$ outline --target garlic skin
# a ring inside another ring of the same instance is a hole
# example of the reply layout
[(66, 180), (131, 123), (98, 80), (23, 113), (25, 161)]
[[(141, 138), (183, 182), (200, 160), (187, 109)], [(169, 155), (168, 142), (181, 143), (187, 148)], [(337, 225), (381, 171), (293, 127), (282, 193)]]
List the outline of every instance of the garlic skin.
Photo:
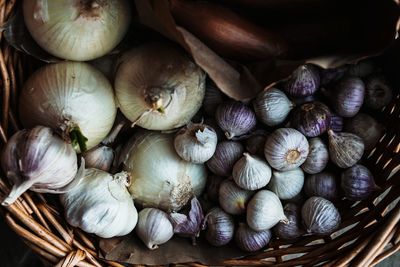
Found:
[(205, 166), (202, 164), (195, 164), (182, 160), (177, 154), (173, 145), (173, 135), (144, 130), (135, 134), (128, 142), (121, 153), (119, 161), (123, 166), (123, 169), (129, 173), (132, 180), (129, 190), (134, 201), (146, 207), (154, 207), (169, 212), (180, 210), (193, 196), (199, 196), (202, 192), (206, 185), (207, 173)]
[(264, 157), (264, 146), (267, 138), (267, 134), (266, 132), (261, 134), (256, 134), (251, 136), (247, 139), (245, 141), (245, 147), (247, 151), (251, 154), (256, 155), (263, 157)]
[(217, 137), (216, 133), (214, 129), (204, 124), (190, 124), (180, 130), (175, 137), (174, 142), (174, 146), (177, 153), (181, 158), (189, 162), (196, 163), (204, 163), (212, 157), (215, 151), (217, 144)]
[(113, 175), (97, 169), (91, 168), (84, 170), (84, 175), (83, 179), (64, 194), (60, 195), (60, 200), (65, 210), (65, 218), (70, 225), (81, 228), (85, 232), (95, 234), (103, 238), (108, 238), (125, 235), (131, 232), (136, 225), (138, 218), (138, 214), (127, 188), (129, 184), (129, 177), (127, 173), (123, 172)]
[(234, 233), (234, 220), (232, 216), (225, 212), (221, 208), (215, 207), (206, 215), (205, 219), (205, 223), (207, 228), (206, 233), (206, 238), (209, 243), (214, 246), (222, 246), (228, 243), (233, 239)]
[(272, 235), (270, 230), (255, 231), (248, 226), (244, 223), (240, 223), (235, 233), (234, 239), (236, 244), (241, 250), (250, 252), (254, 252), (259, 250), (267, 246), (271, 239)]
[(110, 171), (115, 155), (115, 153), (113, 149), (107, 146), (103, 145), (101, 145), (83, 153), (82, 155), (85, 160), (85, 166), (88, 168), (94, 168), (102, 170), (107, 172)]
[(304, 172), (308, 173), (309, 174), (315, 174), (320, 172), (323, 171), (328, 163), (329, 159), (329, 155), (328, 148), (325, 144), (320, 138), (316, 137), (308, 140), (309, 144), (309, 153), (305, 161), (301, 166)]
[(56, 135), (50, 128), (37, 126), (29, 130), (23, 130), (19, 131), (12, 136), (3, 149), (1, 157), (1, 162), (2, 168), (12, 186), (11, 192), (2, 201), (2, 205), (9, 205), (16, 201), (17, 198), (29, 189), (33, 191), (45, 193), (55, 193), (71, 182), (75, 177), (77, 173), (77, 156), (71, 144), (69, 144)]
[(168, 214), (161, 210), (154, 208), (145, 208), (139, 212), (137, 225), (135, 229), (136, 232), (139, 237), (148, 248), (152, 250), (157, 249), (160, 245), (165, 243), (172, 238), (173, 234), (174, 234), (172, 225), (168, 218)]
[(369, 170), (369, 169), (362, 165), (357, 164), (347, 169), (341, 174), (341, 187), (344, 192), (346, 198), (352, 201), (357, 201), (362, 200), (366, 198), (376, 191), (380, 189), (380, 187), (376, 185), (373, 175)]
[(269, 135), (265, 144), (264, 151), (265, 156), (268, 162), (271, 167), (280, 171), (286, 171), (291, 170), (298, 167), (304, 163), (309, 153), (309, 144), (306, 137), (298, 131), (292, 128), (281, 128), (276, 130), (271, 134)]
[(203, 103), (203, 107), (206, 114), (210, 116), (215, 117), (214, 116), (219, 104), (220, 104), (226, 100), (226, 97), (222, 92), (216, 85), (211, 82), (207, 82), (205, 90), (205, 93)]
[(339, 194), (338, 190), (338, 186), (335, 175), (329, 172), (323, 172), (319, 173), (308, 176), (305, 181), (304, 190), (307, 196), (310, 197), (315, 196), (322, 197), (331, 201), (332, 201), (338, 198)]
[(297, 238), (305, 234), (305, 231), (302, 226), (301, 217), (301, 210), (299, 206), (293, 203), (287, 203), (284, 207), (284, 213), (288, 220), (288, 222), (279, 222), (273, 229), (273, 233), (278, 237), (281, 239), (288, 240)]
[(217, 175), (222, 176), (228, 177), (231, 175), (233, 167), (236, 162), (240, 158), (244, 151), (244, 147), (241, 143), (234, 141), (223, 141), (218, 143), (214, 154), (207, 162), (207, 166), (210, 170), (212, 172)]
[(56, 56), (65, 59), (77, 61), (84, 61), (94, 59), (104, 55), (111, 51), (123, 38), (128, 30), (131, 19), (131, 12), (130, 2), (126, 0), (102, 1), (98, 0), (86, 1), (48, 0), (24, 0), (23, 5), (24, 20), (29, 31), (33, 38), (43, 49)]
[(268, 188), (278, 196), (282, 200), (286, 200), (291, 199), (300, 193), (303, 187), (304, 183), (304, 174), (301, 168), (296, 168), (292, 170), (280, 172), (281, 171), (273, 171), (271, 180), (268, 185)]
[(323, 235), (328, 235), (334, 232), (339, 226), (341, 221), (341, 217), (339, 212), (333, 204), (332, 202), (321, 197), (310, 197), (304, 204), (302, 208), (302, 216), (307, 232), (312, 234)]
[(212, 175), (207, 178), (207, 181), (205, 193), (208, 199), (212, 201), (218, 201), (219, 195), (219, 190), (221, 183), (227, 178), (215, 175)]
[(361, 137), (351, 133), (339, 132), (341, 133), (336, 133), (331, 130), (328, 131), (329, 141), (329, 152), (330, 158), (338, 167), (343, 168), (348, 168), (356, 164), (360, 160), (363, 155), (364, 151), (364, 143)]
[(254, 195), (248, 204), (246, 217), (247, 223), (252, 229), (256, 231), (260, 231), (270, 229), (274, 226), (281, 221), (288, 221), (284, 213), (282, 205), (277, 195), (269, 190), (260, 190)]
[(253, 156), (247, 153), (243, 153), (244, 156), (235, 163), (232, 174), (233, 179), (238, 186), (244, 189), (251, 190), (256, 190), (261, 188), (265, 186), (269, 183), (271, 176), (271, 169), (267, 163), (259, 157)]
[[(206, 75), (195, 63), (190, 60), (183, 50), (178, 49), (174, 46), (162, 43), (148, 43), (133, 48), (122, 55), (116, 74), (114, 85), (116, 96), (121, 112), (132, 122), (143, 128), (150, 130), (171, 130), (182, 126), (190, 122), (192, 118), (200, 108), (203, 101), (205, 90), (205, 81)], [(149, 69), (149, 63), (152, 65)]]
[(269, 126), (275, 126), (283, 123), (294, 106), (294, 103), (290, 101), (284, 92), (276, 88), (270, 88), (272, 89), (265, 90), (258, 94), (256, 98), (253, 103), (254, 109), (258, 119), (262, 122)]
[(219, 203), (222, 209), (226, 212), (233, 215), (237, 215), (242, 214), (246, 212), (246, 207), (248, 202), (254, 193), (251, 191), (242, 189), (236, 185), (233, 181), (229, 179), (230, 180), (225, 180), (220, 184), (219, 191)]

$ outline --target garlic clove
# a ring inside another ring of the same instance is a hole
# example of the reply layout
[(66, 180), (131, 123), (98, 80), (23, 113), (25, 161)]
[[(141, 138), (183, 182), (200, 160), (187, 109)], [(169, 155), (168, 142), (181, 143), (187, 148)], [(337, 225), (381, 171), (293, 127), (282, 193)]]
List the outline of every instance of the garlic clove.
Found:
[(233, 215), (237, 215), (242, 214), (246, 212), (246, 207), (248, 202), (254, 193), (254, 192), (240, 188), (230, 179), (224, 181), (220, 184), (219, 191), (219, 203), (222, 209), (226, 212)]
[(84, 152), (82, 156), (85, 160), (87, 168), (96, 168), (105, 171), (109, 171), (112, 165), (115, 155), (115, 153), (113, 149), (107, 146), (102, 145), (97, 147), (93, 148), (88, 151)]
[(139, 216), (137, 225), (135, 229), (138, 236), (149, 249), (153, 250), (158, 248), (158, 246), (165, 243), (172, 238), (173, 234), (173, 227), (168, 217), (167, 213), (155, 208), (145, 208), (139, 212)]
[(305, 136), (298, 131), (292, 128), (279, 128), (269, 135), (265, 144), (264, 151), (265, 156), (268, 162), (271, 167), (280, 171), (287, 171), (298, 167), (305, 162), (309, 152), (309, 144)]
[(278, 196), (282, 200), (286, 200), (291, 199), (300, 193), (303, 187), (304, 183), (304, 174), (301, 168), (296, 168), (292, 170), (280, 172), (281, 171), (273, 171), (271, 180), (268, 185), (268, 188)]
[(341, 132), (337, 133), (331, 130), (328, 131), (329, 141), (329, 154), (331, 159), (338, 167), (343, 168), (347, 168), (352, 166), (360, 160), (363, 155), (364, 151), (364, 143), (362, 139), (358, 136), (354, 134), (350, 133)]
[(271, 176), (271, 169), (266, 161), (256, 156), (252, 156), (248, 153), (244, 153), (242, 158), (239, 159), (235, 164), (233, 168), (232, 177), (236, 184), (240, 187), (244, 189), (251, 190), (256, 190), (261, 188), (265, 186), (269, 183)]
[(276, 194), (268, 190), (260, 190), (255, 194), (249, 202), (247, 207), (247, 211), (246, 218), (248, 224), (253, 230), (258, 231), (270, 229), (274, 226), (279, 222), (282, 221), (286, 222), (288, 220), (284, 214), (282, 205), (279, 199)]

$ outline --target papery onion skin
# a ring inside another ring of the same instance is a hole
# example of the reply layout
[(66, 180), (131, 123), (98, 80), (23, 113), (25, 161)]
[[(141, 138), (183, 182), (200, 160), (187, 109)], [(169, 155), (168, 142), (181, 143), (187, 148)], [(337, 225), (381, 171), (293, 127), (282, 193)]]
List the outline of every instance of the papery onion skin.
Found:
[(336, 133), (331, 130), (328, 131), (329, 141), (329, 152), (330, 158), (338, 167), (343, 168), (347, 168), (352, 166), (360, 160), (363, 155), (364, 151), (364, 143), (362, 139), (358, 136), (354, 134), (344, 132)]
[(300, 131), (302, 134), (308, 137), (314, 137), (318, 136), (322, 134), (330, 127), (331, 121), (331, 116), (329, 108), (324, 104), (320, 102), (316, 101), (301, 105), (299, 108), (295, 109), (292, 116), (291, 125), (293, 127)]
[(289, 79), (284, 86), (285, 91), (291, 96), (297, 97), (301, 97), (311, 95), (315, 93), (319, 88), (320, 84), (320, 80), (319, 71), (317, 67), (310, 64), (306, 64), (299, 67), (294, 71)]
[(288, 240), (297, 238), (305, 234), (305, 231), (302, 226), (301, 213), (301, 208), (297, 205), (293, 203), (287, 203), (284, 207), (284, 213), (288, 220), (288, 222), (279, 222), (273, 229), (273, 233), (281, 239)]
[(307, 177), (306, 178), (304, 186), (304, 190), (307, 196), (310, 197), (315, 196), (322, 197), (331, 201), (332, 201), (338, 198), (338, 186), (336, 181), (336, 177), (330, 172), (322, 172), (320, 173), (314, 174)]
[(254, 109), (258, 119), (262, 122), (269, 126), (275, 126), (283, 122), (286, 118), (294, 106), (294, 105), (286, 95), (281, 90), (274, 88), (270, 88), (272, 89), (265, 90), (259, 93), (253, 103)]
[(329, 159), (329, 155), (328, 148), (324, 142), (318, 137), (316, 137), (308, 140), (309, 144), (309, 153), (306, 160), (305, 161), (301, 166), (304, 172), (308, 173), (309, 174), (313, 174), (318, 173), (324, 170), (328, 163)]
[(200, 108), (204, 97), (205, 89), (205, 74), (196, 64), (192, 62), (184, 52), (169, 44), (153, 43), (149, 43), (133, 48), (122, 55), (121, 60), (116, 72), (116, 76), (114, 86), (118, 103), (121, 111), (130, 121), (145, 129), (152, 130), (171, 130), (182, 126), (188, 123)]
[(20, 96), (19, 111), (21, 120), (24, 127), (30, 128), (36, 125), (41, 125), (49, 127), (53, 129), (61, 129), (67, 136), (72, 128), (77, 126), (82, 133), (88, 140), (86, 144), (88, 150), (97, 145), (107, 136), (113, 125), (117, 113), (112, 86), (104, 75), (89, 64), (76, 62), (63, 62), (54, 64), (47, 65), (38, 70), (26, 81)]
[(79, 61), (84, 61), (94, 59), (103, 56), (112, 50), (121, 41), (128, 29), (131, 19), (131, 11), (130, 2), (126, 0), (102, 1), (103, 0), (81, 1), (53, 0), (25, 0), (23, 3), (23, 11), (25, 23), (34, 40), (44, 49), (51, 54), (64, 59)]
[(244, 104), (240, 102), (226, 102), (219, 105), (216, 111), (216, 116), (215, 116), (217, 123), (224, 132), (227, 138), (231, 139), (234, 137), (238, 137), (247, 133), (251, 131), (256, 125), (256, 117), (253, 111), (249, 107)]
[(328, 235), (334, 232), (339, 226), (341, 221), (341, 217), (339, 212), (333, 204), (332, 202), (321, 197), (310, 197), (304, 204), (302, 208), (302, 218), (308, 233), (319, 235)]
[(270, 230), (256, 231), (252, 229), (245, 223), (240, 223), (235, 233), (234, 239), (236, 244), (241, 250), (251, 252), (257, 251), (267, 246), (271, 239), (272, 235)]
[(341, 176), (341, 186), (344, 192), (347, 199), (354, 201), (362, 200), (366, 198), (379, 188), (375, 183), (374, 178), (371, 172), (364, 165), (357, 164), (344, 171)]
[(206, 169), (203, 164), (195, 164), (182, 160), (176, 153), (173, 144), (173, 135), (154, 132), (142, 131), (135, 134), (125, 146), (122, 152), (119, 160), (123, 167), (131, 176), (131, 183), (129, 190), (133, 198), (136, 202), (145, 206), (158, 208), (168, 212), (180, 210), (193, 196), (199, 196), (205, 187), (207, 175)]
[(244, 147), (241, 143), (234, 141), (225, 141), (218, 143), (214, 154), (211, 159), (206, 162), (207, 166), (214, 174), (227, 177), (231, 175), (233, 167), (236, 162), (242, 155), (244, 151)]
[(358, 113), (357, 115), (347, 121), (345, 125), (344, 130), (347, 132), (353, 133), (357, 135), (363, 139), (365, 147), (365, 150), (370, 150), (374, 148), (379, 141), (382, 136), (384, 132), (384, 126), (376, 121), (374, 118), (367, 114), (363, 113)]
[(332, 105), (337, 114), (343, 117), (352, 117), (356, 115), (359, 111), (364, 101), (365, 91), (365, 86), (363, 82), (360, 78), (354, 77), (345, 77), (341, 79), (335, 87)]
[(281, 171), (285, 171), (293, 169), (298, 167), (303, 164), (306, 159), (309, 152), (309, 145), (307, 140), (305, 136), (298, 131), (294, 129), (290, 128), (281, 128), (276, 130), (268, 136), (264, 149), (264, 153), (267, 160), (271, 167)]

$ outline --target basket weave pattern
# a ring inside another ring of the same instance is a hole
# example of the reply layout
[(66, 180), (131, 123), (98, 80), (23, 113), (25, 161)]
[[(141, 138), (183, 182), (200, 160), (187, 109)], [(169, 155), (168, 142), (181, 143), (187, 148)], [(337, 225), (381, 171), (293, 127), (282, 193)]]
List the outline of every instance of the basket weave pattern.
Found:
[[(400, 100), (398, 94), (395, 100), (385, 108), (380, 116), (380, 120), (386, 127), (386, 132), (373, 152), (365, 157), (366, 164), (373, 173), (377, 183), (383, 189), (364, 201), (353, 203), (343, 200), (337, 204), (342, 214), (342, 223), (339, 231), (327, 237), (309, 236), (293, 241), (274, 240), (267, 249), (257, 254), (241, 259), (226, 260), (221, 264), (231, 266), (296, 266), (300, 265), (309, 266), (324, 262), (324, 266), (373, 266), (400, 249), (400, 205), (395, 201), (400, 195), (400, 173), (398, 173), (400, 160)], [(61, 209), (58, 205), (49, 204), (44, 195), (31, 192), (27, 192), (12, 205), (0, 209), (6, 222), (41, 259), (50, 265), (67, 267), (76, 266), (86, 267), (99, 266), (124, 266), (117, 263), (103, 260), (97, 256), (98, 244), (96, 237), (90, 236), (77, 229), (70, 227), (65, 221)], [(8, 45), (3, 36), (0, 36), (1, 109), (0, 139), (3, 145), (12, 134), (20, 128), (16, 115), (17, 107), (18, 93), (32, 68), (30, 58), (17, 51)], [(0, 20), (2, 24), (7, 21), (16, 6), (16, 0), (7, 1), (0, 0)], [(0, 199), (9, 192), (10, 186), (2, 173), (0, 181)], [(197, 263), (185, 263), (189, 266), (204, 266)]]

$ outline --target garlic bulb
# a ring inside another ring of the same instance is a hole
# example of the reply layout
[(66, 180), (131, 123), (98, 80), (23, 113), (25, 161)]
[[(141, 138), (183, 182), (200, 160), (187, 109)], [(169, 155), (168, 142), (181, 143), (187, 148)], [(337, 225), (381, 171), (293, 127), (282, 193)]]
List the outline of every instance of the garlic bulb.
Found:
[(152, 43), (139, 46), (132, 49), (123, 55), (116, 73), (115, 84), (116, 95), (120, 109), (125, 116), (131, 121), (141, 127), (151, 130), (168, 130), (180, 127), (188, 123), (200, 108), (203, 100), (205, 89), (205, 73), (187, 57), (184, 53), (173, 46), (159, 43)]
[(61, 0), (31, 0), (29, 1), (23, 1), (23, 13), (25, 23), (34, 40), (44, 49), (55, 56), (66, 59), (78, 61), (84, 61), (96, 58), (106, 54), (112, 50), (122, 39), (127, 31), (130, 24), (131, 9), (129, 1), (125, 0), (104, 1), (98, 0), (75, 1)]
[(286, 118), (292, 109), (293, 109), (294, 105), (288, 98), (285, 93), (280, 90), (275, 88), (270, 88), (272, 89), (265, 90), (259, 93), (253, 104), (254, 108), (256, 114), (258, 119), (264, 123), (269, 126), (275, 126), (283, 123)]
[(273, 229), (274, 234), (281, 239), (283, 239), (288, 240), (297, 238), (301, 236), (305, 233), (305, 231), (302, 226), (301, 217), (301, 209), (296, 204), (292, 203), (289, 203), (284, 206), (284, 213), (288, 220), (288, 222), (279, 222)]
[(304, 174), (300, 167), (295, 169), (287, 171), (273, 171), (271, 180), (268, 185), (268, 188), (277, 195), (280, 199), (284, 200), (291, 199), (300, 193), (303, 187), (304, 183)]
[(225, 212), (221, 208), (215, 207), (206, 215), (205, 219), (205, 223), (207, 227), (206, 234), (206, 238), (209, 243), (214, 246), (220, 246), (224, 245), (228, 243), (233, 239), (234, 233), (234, 221), (233, 217)]
[(234, 166), (232, 175), (233, 179), (238, 186), (244, 189), (251, 190), (256, 190), (261, 188), (267, 185), (270, 180), (271, 176), (271, 169), (265, 161), (258, 157), (249, 155), (248, 153), (244, 153), (242, 158), (237, 161)]
[(210, 159), (213, 155), (215, 151), (217, 144), (217, 137), (216, 133), (214, 129), (205, 124), (190, 124), (180, 130), (175, 137), (174, 142), (174, 146), (177, 153), (181, 158), (187, 161), (194, 163), (203, 163)]
[(308, 176), (306, 180), (305, 179), (304, 190), (308, 197), (316, 196), (325, 198), (332, 201), (338, 198), (338, 187), (335, 175), (329, 172), (323, 172), (319, 173)]
[(221, 182), (219, 189), (219, 203), (222, 209), (226, 212), (233, 215), (237, 215), (242, 214), (246, 212), (246, 207), (248, 202), (254, 193), (251, 191), (242, 189), (236, 185), (231, 179)]
[(255, 231), (249, 227), (249, 226), (244, 223), (240, 223), (238, 229), (236, 230), (234, 238), (235, 242), (240, 249), (245, 251), (252, 252), (257, 251), (267, 246), (270, 241), (272, 237), (271, 230)]
[(338, 228), (341, 221), (341, 217), (339, 212), (333, 204), (332, 202), (321, 197), (310, 197), (304, 204), (302, 208), (302, 216), (307, 232), (312, 234), (325, 235), (331, 234), (333, 232)]
[(331, 130), (328, 131), (329, 141), (329, 154), (331, 159), (338, 167), (343, 168), (347, 168), (352, 166), (360, 160), (363, 155), (364, 151), (364, 143), (362, 139), (358, 136), (354, 134), (350, 133), (340, 132), (341, 133), (336, 133)]
[(341, 174), (341, 188), (343, 189), (345, 197), (350, 200), (355, 201), (363, 200), (369, 196), (375, 191), (380, 189), (376, 184), (373, 176), (369, 169), (362, 165), (357, 164), (347, 169)]
[(251, 154), (257, 155), (263, 157), (264, 157), (264, 146), (267, 138), (267, 134), (266, 132), (262, 132), (259, 134), (252, 134), (250, 137), (245, 140), (245, 147), (247, 151)]
[(205, 193), (208, 199), (212, 201), (218, 201), (219, 195), (219, 188), (221, 184), (226, 178), (224, 177), (219, 176), (215, 175), (212, 175), (207, 178), (207, 181)]
[(107, 172), (110, 171), (115, 155), (115, 153), (113, 149), (107, 146), (101, 145), (83, 153), (82, 155), (85, 160), (85, 166), (89, 168), (94, 168), (102, 170)]
[(305, 136), (298, 131), (294, 129), (290, 128), (281, 128), (276, 130), (271, 134), (269, 135), (265, 144), (264, 152), (267, 160), (271, 167), (281, 171), (285, 171), (293, 169), (298, 167), (305, 162), (309, 152), (309, 144)]
[(246, 217), (248, 225), (254, 230), (258, 231), (270, 229), (280, 221), (288, 221), (284, 214), (282, 205), (279, 199), (276, 194), (270, 191), (266, 190), (260, 190), (254, 195), (248, 204)]
[(154, 207), (170, 212), (179, 210), (194, 196), (199, 196), (205, 187), (207, 175), (206, 169), (203, 164), (195, 164), (182, 160), (176, 153), (173, 144), (173, 135), (146, 131), (143, 130), (132, 137), (121, 152), (120, 161), (123, 165), (123, 169), (130, 174), (132, 181), (129, 190), (135, 202), (139, 203), (145, 206)]
[(211, 82), (207, 82), (205, 90), (205, 94), (203, 103), (203, 107), (206, 114), (210, 116), (214, 116), (217, 109), (218, 105), (225, 101), (226, 97), (219, 88), (215, 87), (217, 86)]
[(129, 178), (128, 173), (124, 172), (113, 175), (97, 169), (91, 168), (85, 170), (83, 179), (64, 194), (59, 197), (65, 210), (65, 217), (68, 223), (75, 227), (79, 227), (84, 231), (88, 233), (93, 233), (103, 238), (107, 238), (126, 235), (132, 231), (136, 225), (138, 217), (137, 211), (127, 188), (129, 184)]
[(50, 64), (43, 67), (34, 73), (26, 82), (20, 96), (19, 110), (22, 123), (27, 128), (33, 127), (37, 125), (41, 125), (56, 129), (60, 129), (64, 135), (70, 137), (75, 149), (82, 152), (86, 149), (90, 149), (99, 144), (106, 136), (112, 128), (116, 115), (117, 111), (115, 103), (113, 90), (110, 83), (104, 75), (93, 67), (86, 63), (70, 62), (61, 62), (63, 63)]
[(145, 208), (139, 212), (139, 217), (137, 225), (135, 229), (136, 232), (139, 237), (149, 249), (153, 250), (159, 248), (157, 246), (165, 243), (172, 238), (173, 234), (173, 227), (166, 213), (158, 209), (154, 208)]
[(309, 174), (313, 174), (318, 173), (324, 170), (329, 160), (329, 156), (328, 149), (324, 142), (320, 139), (320, 138), (316, 137), (308, 140), (309, 144), (309, 153), (305, 161), (301, 166), (304, 172), (308, 173)]
[(218, 142), (214, 155), (206, 163), (208, 168), (215, 174), (221, 176), (225, 176), (227, 177), (231, 175), (233, 167), (237, 160), (240, 158), (244, 151), (244, 147), (241, 143), (234, 141), (224, 141), (219, 143)]
[(37, 126), (32, 129), (19, 131), (13, 135), (7, 143), (1, 155), (1, 162), (3, 170), (12, 185), (11, 191), (2, 202), (2, 205), (10, 205), (21, 195), (29, 189), (38, 192), (48, 192), (55, 193), (72, 181), (77, 173), (77, 156), (72, 146), (64, 141), (59, 137), (48, 127)]

